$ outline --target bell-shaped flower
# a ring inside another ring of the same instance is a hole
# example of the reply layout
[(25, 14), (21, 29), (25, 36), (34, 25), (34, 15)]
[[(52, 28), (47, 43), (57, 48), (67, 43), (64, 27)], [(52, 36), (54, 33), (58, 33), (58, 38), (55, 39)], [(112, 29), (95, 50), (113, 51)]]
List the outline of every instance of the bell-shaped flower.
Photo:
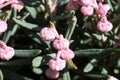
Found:
[(93, 15), (94, 10), (93, 7), (89, 6), (82, 6), (80, 10), (83, 15), (85, 16), (89, 16)]
[(67, 61), (73, 59), (75, 55), (73, 51), (72, 50), (67, 48), (68, 49), (63, 49), (59, 50), (57, 54), (60, 54), (60, 57), (63, 59)]
[(55, 79), (59, 77), (59, 73), (60, 72), (49, 69), (47, 69), (45, 72), (46, 76), (51, 79)]
[(59, 58), (60, 57), (56, 57), (52, 59), (48, 62), (48, 64), (50, 69), (56, 71), (60, 71), (64, 69), (66, 65), (66, 61)]
[(62, 36), (64, 35), (59, 35), (59, 37), (53, 41), (53, 46), (54, 48), (59, 50), (62, 49), (69, 48), (69, 41)]
[(14, 49), (13, 48), (8, 46), (2, 41), (0, 41), (0, 46), (1, 44), (2, 48), (0, 48), (0, 58), (3, 60), (7, 60), (11, 59), (14, 55)]

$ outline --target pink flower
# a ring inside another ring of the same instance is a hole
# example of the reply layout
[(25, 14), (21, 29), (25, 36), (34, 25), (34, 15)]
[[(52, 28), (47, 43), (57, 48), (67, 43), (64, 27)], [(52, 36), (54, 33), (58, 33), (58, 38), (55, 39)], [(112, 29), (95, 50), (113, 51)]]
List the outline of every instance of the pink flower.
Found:
[(54, 71), (50, 69), (47, 69), (45, 73), (47, 77), (51, 79), (55, 79), (59, 77), (59, 72), (58, 71)]
[(19, 12), (23, 9), (24, 5), (24, 3), (20, 0), (16, 0), (16, 2), (11, 5), (11, 6), (17, 10)]
[(60, 57), (63, 59), (67, 61), (73, 59), (75, 55), (73, 51), (72, 50), (67, 48), (68, 49), (63, 49), (59, 50), (57, 54), (60, 54)]
[(66, 65), (66, 61), (59, 58), (60, 57), (56, 57), (52, 59), (51, 59), (48, 64), (50, 69), (56, 71), (60, 71), (64, 69)]
[(81, 10), (81, 13), (85, 16), (89, 16), (93, 15), (94, 10), (93, 7), (89, 6), (82, 6), (80, 12)]
[(118, 79), (112, 76), (111, 76), (106, 80), (118, 80)]
[(50, 28), (46, 27), (42, 28), (40, 32), (40, 36), (43, 40), (48, 41), (53, 41), (55, 39), (56, 35), (54, 30)]
[(110, 9), (110, 6), (108, 4), (104, 4), (104, 5), (101, 3), (98, 4), (98, 10), (97, 8), (96, 13), (102, 16), (106, 15)]
[(79, 0), (79, 4), (83, 6), (91, 6), (92, 5), (92, 1), (90, 0)]
[(77, 10), (79, 7), (78, 1), (74, 0), (72, 0), (67, 4), (66, 9), (69, 10)]
[(59, 35), (59, 37), (53, 41), (53, 46), (54, 48), (59, 50), (62, 49), (69, 48), (69, 41), (67, 39), (63, 38), (63, 35)]
[(0, 58), (3, 60), (7, 60), (11, 59), (14, 55), (14, 49), (13, 48), (8, 46), (2, 41), (0, 41), (0, 43), (2, 46), (2, 48), (0, 50)]
[(0, 34), (1, 34), (7, 30), (7, 23), (4, 21), (0, 20)]
[(112, 23), (108, 21), (108, 20), (104, 18), (104, 19), (99, 21), (97, 24), (97, 29), (102, 32), (107, 32), (111, 31), (113, 27)]

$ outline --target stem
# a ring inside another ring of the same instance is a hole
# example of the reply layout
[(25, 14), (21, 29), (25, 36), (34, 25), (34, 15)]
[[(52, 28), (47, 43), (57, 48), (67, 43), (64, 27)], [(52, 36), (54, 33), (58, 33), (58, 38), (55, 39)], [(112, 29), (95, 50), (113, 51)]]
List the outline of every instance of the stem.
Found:
[(61, 15), (54, 18), (55, 21), (57, 21), (70, 18), (74, 13), (73, 11), (69, 11), (67, 14)]
[(65, 37), (66, 38), (69, 40), (70, 40), (74, 30), (77, 22), (77, 20), (76, 16), (73, 16), (71, 19), (70, 17), (69, 24)]
[(50, 5), (48, 4), (48, 0), (45, 0), (46, 8), (46, 10), (51, 19), (51, 21), (55, 21), (53, 19), (53, 14), (50, 9)]
[(70, 23), (71, 21), (71, 28), (68, 38), (68, 40), (70, 40), (75, 28), (77, 21), (77, 19), (75, 15), (71, 20)]

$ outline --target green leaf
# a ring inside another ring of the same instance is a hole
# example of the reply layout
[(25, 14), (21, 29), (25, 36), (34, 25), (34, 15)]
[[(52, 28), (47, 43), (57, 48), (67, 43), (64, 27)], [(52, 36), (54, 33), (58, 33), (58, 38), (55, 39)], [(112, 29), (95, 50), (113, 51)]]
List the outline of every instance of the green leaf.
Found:
[(43, 41), (40, 37), (39, 33), (36, 33), (30, 30), (23, 29), (24, 32), (33, 40), (38, 43), (42, 45), (45, 45), (43, 46), (42, 47), (46, 46), (44, 47), (48, 47), (47, 43), (44, 42), (46, 41)]
[(35, 8), (36, 7), (25, 6), (26, 10), (30, 13), (31, 16), (34, 20), (37, 16), (37, 12)]
[(63, 72), (63, 79), (61, 80), (71, 80), (70, 75), (68, 69), (67, 72), (66, 70), (64, 74)]
[(40, 38), (39, 34), (35, 33), (30, 32), (32, 33), (27, 33), (26, 31), (26, 34), (36, 42), (40, 44), (42, 44), (46, 46), (48, 45)]
[(86, 72), (90, 72), (94, 67), (91, 63), (88, 63), (85, 67), (83, 71)]
[(42, 51), (38, 49), (32, 50), (22, 50), (18, 49), (20, 50), (15, 50), (15, 54), (14, 57), (24, 58), (28, 58), (33, 57), (39, 55)]
[(32, 61), (32, 66), (35, 67), (39, 67), (41, 64), (43, 57), (38, 56), (40, 57), (35, 57)]
[(32, 70), (34, 73), (39, 75), (43, 73), (43, 70), (39, 68), (34, 67)]
[(68, 63), (68, 67), (71, 69), (77, 69), (77, 66), (74, 64), (72, 60), (70, 60), (66, 63)]
[(0, 80), (3, 80), (3, 74), (0, 68)]
[(10, 29), (5, 32), (3, 37), (2, 39), (6, 44), (8, 42), (11, 36), (15, 34), (18, 28), (18, 25), (17, 24), (13, 26), (11, 30)]
[(84, 71), (85, 72), (89, 72), (93, 69), (96, 64), (97, 60), (95, 59), (93, 59), (85, 66)]
[(107, 77), (108, 76), (104, 75), (98, 74), (100, 75), (96, 74), (85, 74), (85, 76), (93, 79), (99, 79), (97, 80), (103, 79)]
[(120, 14), (118, 14), (118, 15), (114, 17), (111, 21), (114, 26), (114, 27), (119, 25), (120, 21)]
[(90, 38), (91, 36), (89, 33), (85, 32), (84, 31), (84, 35)]
[(58, 0), (59, 5), (63, 5), (69, 2), (71, 0)]
[(102, 36), (97, 34), (93, 34), (93, 35), (96, 39), (101, 40), (102, 38)]
[(13, 19), (15, 22), (16, 23), (20, 25), (25, 28), (30, 29), (28, 30), (32, 30), (39, 27), (38, 25), (26, 22), (25, 20), (18, 20), (14, 18)]
[(44, 55), (43, 56), (39, 56), (35, 57), (32, 61), (32, 66), (34, 67), (38, 67), (42, 65), (46, 65), (50, 59), (56, 56), (56, 54), (54, 53), (50, 54)]
[(108, 71), (104, 68), (102, 68), (101, 74), (105, 74), (104, 75), (108, 74)]

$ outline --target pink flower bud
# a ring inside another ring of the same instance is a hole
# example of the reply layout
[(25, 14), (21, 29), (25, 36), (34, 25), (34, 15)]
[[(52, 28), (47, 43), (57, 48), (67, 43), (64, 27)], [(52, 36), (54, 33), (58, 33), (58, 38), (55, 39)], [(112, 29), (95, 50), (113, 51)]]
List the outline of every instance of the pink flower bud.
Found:
[(47, 69), (45, 73), (47, 77), (51, 79), (55, 79), (59, 77), (59, 72), (58, 71), (54, 71), (50, 69)]
[(66, 8), (68, 10), (77, 10), (79, 7), (78, 1), (71, 0), (67, 5)]
[(94, 10), (93, 7), (89, 6), (82, 6), (80, 12), (81, 10), (81, 13), (85, 16), (89, 16), (93, 15)]
[(4, 21), (0, 20), (0, 34), (1, 34), (7, 30), (7, 23)]
[(97, 29), (101, 31), (102, 32), (107, 32), (111, 31), (113, 27), (112, 23), (105, 19), (104, 20), (100, 20), (97, 24)]
[(67, 48), (68, 49), (62, 49), (58, 51), (58, 54), (60, 54), (60, 57), (65, 60), (67, 61), (73, 59), (75, 55), (73, 51), (72, 50)]
[(7, 60), (11, 59), (14, 55), (14, 49), (13, 48), (8, 46), (2, 41), (0, 41), (0, 43), (2, 46), (2, 48), (0, 50), (0, 58), (3, 60)]
[(111, 76), (106, 80), (118, 80), (118, 79), (112, 76)]
[(98, 4), (98, 10), (97, 8), (96, 13), (102, 16), (107, 14), (110, 9), (110, 6), (108, 4), (104, 4), (104, 5), (101, 3)]
[(79, 4), (83, 6), (91, 6), (92, 5), (92, 1), (90, 0), (79, 0)]
[(43, 28), (42, 28), (40, 32), (40, 36), (43, 40), (48, 41), (53, 41), (55, 39), (56, 35), (54, 31), (55, 30), (53, 30), (50, 28), (45, 27)]
[(69, 48), (69, 41), (68, 40), (63, 38), (63, 35), (59, 35), (59, 37), (53, 41), (53, 46), (54, 48), (59, 50), (62, 49)]
[(16, 2), (11, 5), (11, 6), (17, 10), (19, 12), (23, 9), (24, 5), (24, 3), (20, 0), (16, 0)]
[(52, 59), (51, 59), (48, 64), (50, 69), (56, 71), (60, 71), (64, 69), (66, 65), (66, 61), (59, 58), (60, 57), (56, 57)]

